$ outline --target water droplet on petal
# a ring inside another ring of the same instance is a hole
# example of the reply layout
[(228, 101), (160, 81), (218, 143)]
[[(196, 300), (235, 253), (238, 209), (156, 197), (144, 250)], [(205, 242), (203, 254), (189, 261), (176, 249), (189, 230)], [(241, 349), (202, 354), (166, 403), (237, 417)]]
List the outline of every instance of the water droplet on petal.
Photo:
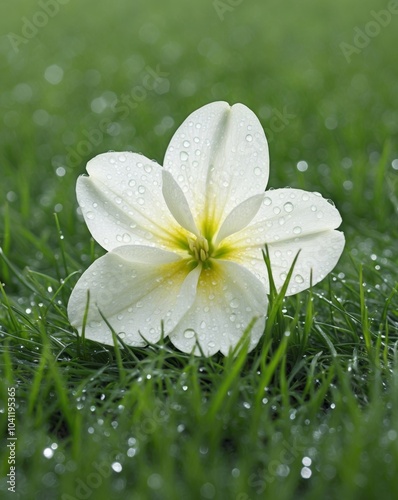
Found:
[(180, 160), (183, 161), (187, 161), (189, 156), (188, 156), (187, 152), (183, 151), (181, 152), (180, 153)]
[(86, 213), (86, 215), (87, 219), (91, 220), (94, 219), (95, 215), (93, 212), (90, 211)]
[(187, 140), (186, 139), (183, 143), (183, 146), (186, 148), (190, 147), (190, 142)]
[(265, 197), (263, 201), (263, 204), (267, 206), (271, 205), (272, 203), (272, 202), (271, 198), (267, 197)]
[(293, 211), (294, 207), (292, 203), (288, 202), (287, 201), (284, 205), (284, 210), (289, 213)]
[(256, 167), (254, 170), (254, 174), (257, 176), (260, 176), (262, 171), (261, 172), (261, 168), (260, 167)]
[(124, 155), (120, 155), (118, 159), (119, 159), (120, 162), (125, 162), (126, 160), (126, 156)]
[(302, 228), (298, 226), (297, 226), (293, 228), (293, 233), (296, 234), (300, 234), (302, 232)]
[(304, 282), (304, 278), (299, 274), (298, 273), (295, 277), (295, 279), (296, 283), (300, 283), (300, 284)]
[(185, 338), (190, 339), (194, 337), (195, 335), (195, 331), (191, 329), (186, 329), (183, 334)]
[(252, 142), (253, 138), (251, 134), (247, 134), (246, 137), (246, 141), (251, 142)]
[(273, 210), (274, 214), (278, 215), (281, 211), (279, 207), (274, 207)]
[(230, 307), (233, 308), (238, 308), (239, 306), (239, 300), (235, 298), (230, 302)]

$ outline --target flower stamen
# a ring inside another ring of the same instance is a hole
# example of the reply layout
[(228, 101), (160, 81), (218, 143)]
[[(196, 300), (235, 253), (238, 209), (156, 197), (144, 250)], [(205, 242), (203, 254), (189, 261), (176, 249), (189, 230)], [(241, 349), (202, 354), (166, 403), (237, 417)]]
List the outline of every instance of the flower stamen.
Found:
[(188, 245), (190, 254), (194, 257), (196, 261), (204, 262), (208, 259), (210, 255), (209, 250), (209, 244), (207, 239), (201, 236), (200, 236), (195, 239), (188, 237)]

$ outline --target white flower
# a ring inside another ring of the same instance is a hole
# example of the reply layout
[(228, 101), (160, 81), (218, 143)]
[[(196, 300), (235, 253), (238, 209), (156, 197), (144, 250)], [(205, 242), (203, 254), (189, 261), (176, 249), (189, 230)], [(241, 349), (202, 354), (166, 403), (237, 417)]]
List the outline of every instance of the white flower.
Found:
[(252, 320), (256, 319), (250, 334), (250, 350), (256, 346), (264, 330), (269, 284), (262, 251), (267, 243), (276, 286), (279, 290), (296, 255), (301, 249), (287, 292), (290, 296), (309, 287), (312, 272), (312, 284), (317, 283), (333, 269), (344, 247), (344, 235), (335, 229), (341, 224), (341, 218), (336, 208), (318, 194), (295, 189), (277, 189), (264, 192), (269, 172), (268, 146), (262, 127), (256, 116), (245, 105), (214, 102), (192, 113), (178, 129), (166, 151), (163, 167), (139, 154), (129, 152), (100, 154), (87, 164), (88, 176), (79, 177), (77, 184), (77, 197), (88, 227), (95, 240), (109, 252), (92, 264), (79, 280), (70, 297), (68, 312), (71, 322), (81, 333), (89, 289), (90, 299), (85, 336), (102, 343), (113, 344), (108, 322), (125, 343), (134, 346), (156, 343), (161, 336), (163, 322), (164, 334), (182, 351), (200, 353), (196, 342), (208, 356), (220, 351), (225, 355), (235, 346)]

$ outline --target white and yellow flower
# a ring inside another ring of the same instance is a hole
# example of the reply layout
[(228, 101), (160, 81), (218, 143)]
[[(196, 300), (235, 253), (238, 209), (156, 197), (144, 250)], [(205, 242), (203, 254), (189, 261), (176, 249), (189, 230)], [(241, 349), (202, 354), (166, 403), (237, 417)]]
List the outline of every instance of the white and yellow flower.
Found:
[(262, 127), (256, 116), (242, 104), (231, 106), (224, 102), (214, 102), (192, 113), (177, 130), (167, 149), (163, 167), (139, 154), (129, 152), (100, 154), (87, 164), (88, 176), (79, 177), (77, 184), (77, 198), (88, 227), (93, 237), (108, 253), (94, 262), (79, 280), (70, 297), (68, 312), (71, 323), (81, 332), (89, 289), (90, 301), (85, 332), (86, 337), (107, 344), (113, 344), (109, 323), (127, 345), (138, 346), (159, 341), (162, 330), (181, 351), (200, 353), (197, 342), (208, 356), (220, 351), (225, 355), (235, 346), (252, 320), (256, 319), (250, 333), (250, 349), (256, 346), (264, 330), (269, 282), (261, 251), (267, 243), (276, 287), (280, 289), (296, 254), (301, 250), (286, 294), (291, 295), (310, 287), (311, 275), (313, 285), (323, 279), (336, 265), (344, 246), (344, 234), (334, 229), (340, 225), (341, 218), (336, 208), (318, 194), (295, 189), (277, 189), (264, 192), (269, 172), (268, 146)]

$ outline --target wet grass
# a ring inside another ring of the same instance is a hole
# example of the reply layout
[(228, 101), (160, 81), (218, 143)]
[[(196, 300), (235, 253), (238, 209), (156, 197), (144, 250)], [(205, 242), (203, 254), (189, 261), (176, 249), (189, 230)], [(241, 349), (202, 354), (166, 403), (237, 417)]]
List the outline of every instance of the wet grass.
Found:
[[(40, 7), (25, 1), (1, 19), (3, 36), (0, 45), (3, 72), (1, 153), (0, 264), (0, 311), (1, 427), (2, 433), (0, 490), (5, 498), (89, 499), (168, 499), (181, 498), (250, 500), (257, 498), (353, 499), (396, 498), (398, 459), (398, 227), (396, 55), (393, 41), (396, 17), (347, 62), (339, 43), (353, 43), (356, 27), (363, 30), (373, 18), (371, 12), (387, 8), (382, 1), (348, 6), (341, 0), (327, 5), (314, 2), (263, 5), (244, 1), (224, 13), (222, 20), (213, 4), (170, 2), (170, 10), (144, 1), (111, 9), (107, 3), (89, 0), (83, 5), (73, 2), (64, 5), (34, 37), (14, 51), (7, 33), (22, 33), (23, 17), (31, 20)], [(248, 355), (244, 345), (237, 356), (204, 358), (180, 353), (167, 341), (144, 349), (105, 346), (80, 339), (68, 323), (65, 304), (78, 277), (103, 251), (92, 241), (77, 209), (74, 193), (76, 179), (91, 156), (110, 149), (139, 151), (160, 161), (175, 127), (196, 107), (216, 99), (244, 102), (259, 115), (270, 140), (272, 188), (290, 186), (318, 192), (333, 200), (341, 212), (347, 241), (345, 251), (333, 274), (311, 290), (286, 299), (272, 295), (266, 332), (260, 345)], [(10, 449), (6, 444), (8, 388), (15, 388), (17, 493), (7, 493)], [(151, 91), (143, 86), (149, 67), (163, 76)], [(126, 93), (133, 101), (124, 114), (118, 106)], [(100, 131), (100, 124), (105, 118), (114, 124)]]

